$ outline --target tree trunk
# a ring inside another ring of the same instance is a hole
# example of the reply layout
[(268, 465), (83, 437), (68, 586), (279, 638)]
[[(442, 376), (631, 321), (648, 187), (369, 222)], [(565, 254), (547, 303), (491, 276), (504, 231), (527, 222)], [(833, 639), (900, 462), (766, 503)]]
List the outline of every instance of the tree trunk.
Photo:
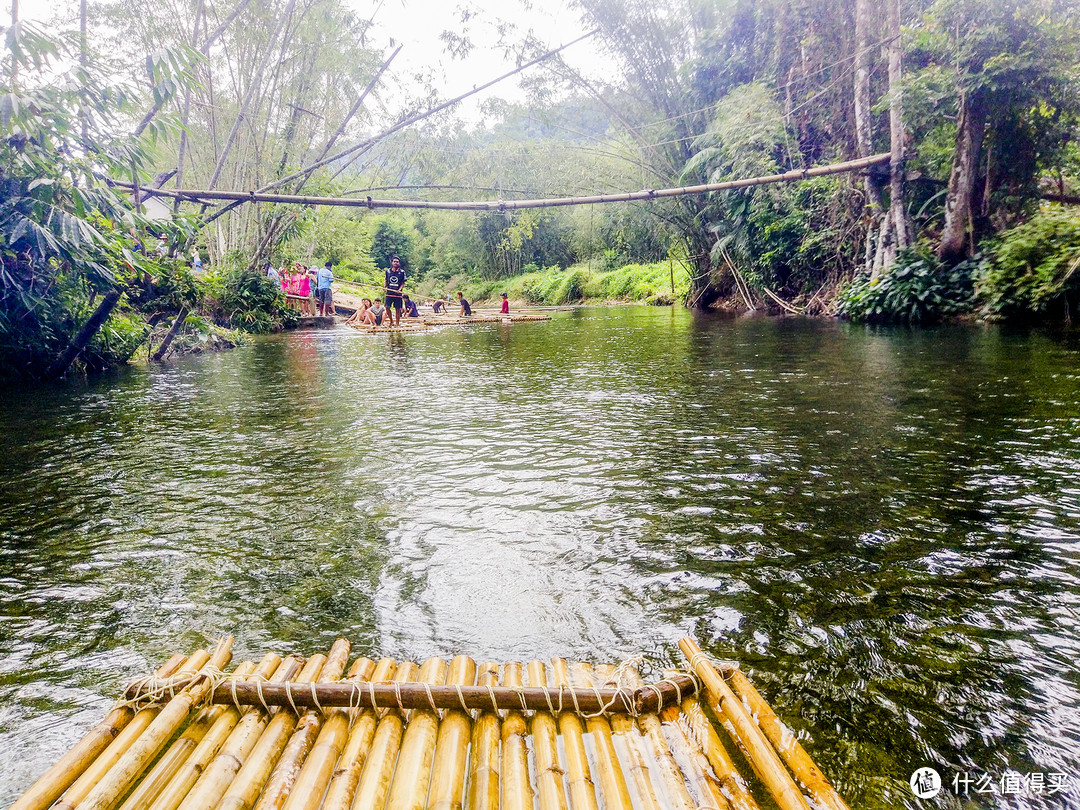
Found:
[(937, 253), (943, 261), (952, 262), (961, 261), (968, 253), (968, 235), (972, 214), (972, 200), (986, 120), (986, 107), (981, 97), (964, 92), (960, 99), (960, 110), (956, 140), (945, 206), (945, 223)]
[(104, 297), (96, 310), (62, 354), (45, 370), (44, 379), (56, 379), (63, 376), (74, 361), (94, 337), (110, 314), (121, 297), (121, 293), (116, 290), (110, 290)]
[(157, 350), (153, 355), (154, 362), (160, 362), (185, 322), (188, 314), (188, 310), (185, 306), (179, 312), (170, 329)]
[(905, 135), (903, 119), (902, 90), (902, 51), (900, 17), (900, 0), (890, 0), (888, 6), (889, 33), (890, 37), (888, 74), (890, 99), (890, 213), (896, 249), (901, 251), (910, 244), (910, 227), (907, 216), (904, 191), (905, 153)]
[[(857, 157), (867, 157), (873, 154), (873, 122), (871, 110), (872, 100), (870, 81), (872, 48), (870, 44), (870, 33), (873, 27), (873, 9), (870, 0), (856, 0), (855, 11), (854, 107), (856, 146)], [(864, 185), (866, 201), (866, 219), (867, 227), (864, 262), (868, 272), (873, 268), (877, 241), (882, 224), (882, 207), (883, 197), (880, 182), (872, 170), (866, 174)]]

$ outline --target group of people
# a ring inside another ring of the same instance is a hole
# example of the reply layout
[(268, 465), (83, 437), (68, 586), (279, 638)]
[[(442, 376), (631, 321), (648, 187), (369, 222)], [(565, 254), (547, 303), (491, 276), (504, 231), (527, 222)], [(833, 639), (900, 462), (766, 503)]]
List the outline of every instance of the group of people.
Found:
[(322, 267), (312, 265), (309, 269), (299, 262), (295, 262), (291, 268), (282, 267), (281, 272), (268, 263), (264, 266), (269, 279), (280, 284), (282, 291), (289, 297), (301, 299), (301, 310), (307, 313), (328, 316), (336, 313), (333, 302), (332, 285), (334, 278), (332, 270), (333, 262), (328, 259)]

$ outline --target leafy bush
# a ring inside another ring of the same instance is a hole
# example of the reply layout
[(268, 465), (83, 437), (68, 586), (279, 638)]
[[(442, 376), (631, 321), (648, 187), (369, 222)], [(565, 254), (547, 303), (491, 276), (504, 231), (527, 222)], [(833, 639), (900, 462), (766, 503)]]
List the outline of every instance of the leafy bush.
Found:
[(1080, 302), (1080, 214), (1059, 206), (1047, 206), (1027, 222), (1002, 233), (989, 252), (989, 260), (976, 285), (977, 295), (984, 304), (984, 314), (1001, 317), (1045, 317), (1053, 313), (1066, 313)]
[(267, 333), (294, 320), (293, 314), (284, 307), (283, 295), (279, 286), (268, 278), (259, 270), (251, 270), (234, 266), (221, 275), (209, 273), (206, 279), (207, 291), (216, 293), (216, 300), (207, 300), (208, 308), (214, 310), (234, 327), (253, 333)]
[(926, 324), (971, 311), (973, 304), (973, 272), (979, 265), (979, 259), (968, 260), (950, 268), (945, 268), (932, 252), (924, 248), (912, 248), (901, 252), (892, 270), (876, 279), (858, 277), (845, 286), (838, 296), (839, 314), (852, 320), (876, 323)]

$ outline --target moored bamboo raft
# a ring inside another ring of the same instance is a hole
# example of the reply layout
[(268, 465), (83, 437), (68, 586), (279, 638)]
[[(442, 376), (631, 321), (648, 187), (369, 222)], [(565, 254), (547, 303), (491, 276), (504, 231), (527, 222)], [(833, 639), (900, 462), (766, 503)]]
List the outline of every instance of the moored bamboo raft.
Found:
[(273, 653), (226, 671), (232, 639), (224, 639), (213, 651), (173, 657), (152, 675), (133, 682), (112, 712), (17, 801), (10, 809), (233, 810), (535, 810), (749, 810), (774, 805), (782, 810), (847, 810), (847, 806), (803, 748), (740, 670), (710, 661), (690, 638), (679, 644), (690, 666), (686, 672), (669, 671), (656, 683), (645, 684), (631, 661), (620, 665), (572, 663), (562, 660), (478, 664), (466, 656), (415, 662), (356, 658), (349, 667), (350, 644), (339, 639), (325, 655), (279, 657)]

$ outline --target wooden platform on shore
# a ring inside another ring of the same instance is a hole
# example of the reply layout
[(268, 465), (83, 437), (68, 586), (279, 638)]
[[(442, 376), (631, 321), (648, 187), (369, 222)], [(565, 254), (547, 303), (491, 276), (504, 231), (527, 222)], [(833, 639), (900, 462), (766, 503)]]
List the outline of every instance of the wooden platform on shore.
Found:
[(708, 660), (690, 638), (680, 642), (690, 670), (665, 672), (663, 679), (646, 686), (632, 661), (608, 665), (571, 664), (562, 660), (478, 664), (466, 656), (415, 662), (360, 657), (349, 664), (350, 642), (339, 639), (327, 653), (308, 656), (268, 654), (259, 662), (245, 661), (226, 674), (233, 640), (224, 638), (214, 650), (173, 656), (152, 675), (134, 682), (110, 714), (11, 806), (11, 810), (191, 810), (215, 808), (270, 810), (535, 810), (753, 810), (762, 806), (793, 810), (849, 810), (845, 803), (739, 669)]

